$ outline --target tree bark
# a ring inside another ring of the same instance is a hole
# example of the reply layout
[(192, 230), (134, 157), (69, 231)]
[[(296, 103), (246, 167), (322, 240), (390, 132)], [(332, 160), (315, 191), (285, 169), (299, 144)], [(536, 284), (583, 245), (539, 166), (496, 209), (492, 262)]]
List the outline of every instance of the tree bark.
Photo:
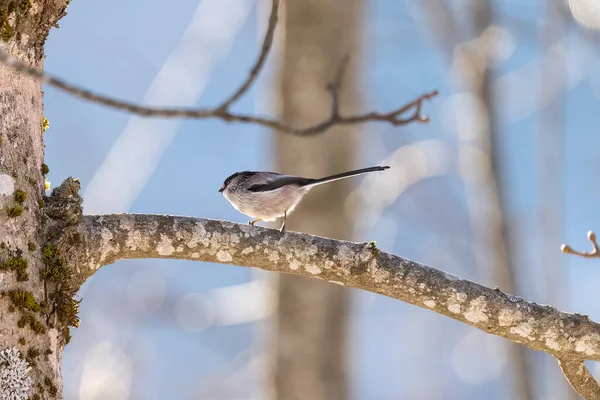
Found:
[(403, 301), (438, 313), (536, 350), (544, 351), (563, 361), (582, 360), (600, 361), (600, 325), (584, 315), (561, 312), (552, 306), (537, 304), (504, 292), (497, 288), (492, 289), (431, 267), (379, 250), (374, 243), (355, 243), (295, 232), (281, 233), (277, 230), (226, 221), (164, 215), (132, 214), (85, 215), (78, 229), (80, 241), (74, 245), (70, 240), (60, 241), (68, 257), (75, 283), (81, 284), (101, 267), (122, 259), (141, 258), (158, 258), (183, 259), (259, 268), (268, 271), (314, 278), (347, 287), (361, 289)]
[[(328, 400), (348, 398), (346, 345), (347, 341), (347, 318), (349, 311), (350, 293), (342, 287), (297, 276), (279, 275), (278, 280), (278, 307), (274, 323), (273, 374), (272, 398), (285, 400), (300, 399)], [(285, 33), (282, 43), (280, 86), (282, 121), (293, 126), (307, 126), (327, 118), (331, 108), (331, 96), (325, 89), (326, 82), (331, 82), (345, 54), (352, 54), (353, 60), (346, 72), (339, 99), (342, 113), (357, 112), (356, 69), (360, 55), (359, 43), (361, 25), (359, 17), (360, 0), (347, 1), (342, 8), (336, 0), (290, 0), (285, 3), (283, 20)], [(304, 138), (282, 135), (275, 136), (275, 154), (278, 172), (310, 177), (319, 177), (346, 171), (355, 167), (357, 127), (336, 127), (319, 136)], [(344, 213), (344, 204), (352, 185), (351, 179), (317, 188), (307, 196), (299, 208), (288, 220), (287, 228), (337, 238), (351, 238), (353, 230), (351, 216)]]
[[(44, 393), (60, 398), (62, 394), (62, 379), (61, 372), (62, 350), (68, 337), (68, 328), (58, 315), (53, 298), (56, 288), (53, 284), (45, 285), (40, 273), (46, 268), (41, 251), (49, 242), (45, 231), (56, 222), (47, 218), (42, 206), (44, 201), (44, 161), (42, 115), (42, 84), (29, 76), (20, 74), (5, 64), (0, 64), (0, 293), (0, 377), (0, 398), (26, 399)], [(14, 1), (0, 0), (0, 46), (13, 57), (39, 69), (43, 67), (44, 53), (43, 45), (50, 29), (64, 14), (68, 0), (37, 1)]]

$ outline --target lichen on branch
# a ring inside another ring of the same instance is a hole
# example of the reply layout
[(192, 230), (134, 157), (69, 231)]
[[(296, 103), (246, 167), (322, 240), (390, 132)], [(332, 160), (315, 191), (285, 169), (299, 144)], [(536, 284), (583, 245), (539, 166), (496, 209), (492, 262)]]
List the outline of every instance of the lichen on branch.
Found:
[(138, 258), (175, 258), (260, 268), (264, 270), (312, 277), (345, 286), (366, 290), (410, 303), (466, 323), (477, 328), (522, 344), (536, 350), (544, 351), (564, 360), (600, 360), (600, 325), (583, 315), (564, 313), (550, 306), (537, 304), (495, 289), (488, 288), (437, 269), (374, 248), (372, 244), (341, 241), (294, 232), (281, 233), (276, 230), (215, 220), (159, 215), (129, 214), (84, 216), (79, 229), (82, 239), (73, 264), (81, 267), (74, 273), (79, 284), (101, 267), (121, 259)]

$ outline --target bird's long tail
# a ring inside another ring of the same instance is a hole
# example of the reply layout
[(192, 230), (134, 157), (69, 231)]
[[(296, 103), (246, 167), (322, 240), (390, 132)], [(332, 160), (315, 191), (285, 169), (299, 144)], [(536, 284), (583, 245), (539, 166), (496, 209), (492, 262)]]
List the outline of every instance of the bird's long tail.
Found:
[(388, 166), (376, 166), (372, 167), (355, 170), (333, 175), (318, 179), (311, 180), (302, 186), (306, 186), (311, 187), (330, 182), (343, 179), (354, 176), (370, 172), (381, 171), (391, 168)]

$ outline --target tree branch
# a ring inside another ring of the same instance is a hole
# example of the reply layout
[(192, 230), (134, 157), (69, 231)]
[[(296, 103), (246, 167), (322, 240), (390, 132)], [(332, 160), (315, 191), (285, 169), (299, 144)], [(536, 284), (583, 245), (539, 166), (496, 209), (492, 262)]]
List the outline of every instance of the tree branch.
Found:
[(272, 118), (244, 114), (230, 111), (229, 108), (250, 89), (264, 65), (272, 46), (275, 30), (278, 20), (278, 15), (280, 0), (272, 0), (272, 5), (268, 28), (259, 54), (248, 76), (235, 92), (219, 105), (213, 108), (203, 108), (197, 109), (187, 108), (152, 107), (121, 100), (83, 88), (47, 74), (11, 57), (0, 48), (0, 61), (23, 73), (79, 98), (109, 107), (145, 117), (205, 119), (213, 118), (220, 119), (226, 122), (239, 122), (256, 124), (285, 133), (300, 136), (309, 136), (324, 132), (335, 125), (359, 124), (369, 122), (387, 122), (394, 126), (404, 125), (414, 122), (428, 123), (429, 118), (421, 113), (423, 102), (438, 95), (437, 90), (423, 94), (412, 101), (397, 109), (387, 112), (370, 112), (342, 117), (339, 112), (338, 95), (341, 85), (341, 80), (345, 66), (343, 60), (333, 82), (325, 87), (332, 94), (332, 112), (329, 118), (321, 122), (305, 128), (294, 127)]
[(431, 310), (493, 334), (551, 354), (564, 362), (587, 359), (600, 361), (600, 325), (583, 315), (564, 313), (550, 306), (537, 304), (478, 284), (416, 262), (381, 251), (372, 243), (354, 243), (293, 232), (282, 234), (277, 230), (222, 221), (174, 216), (134, 214), (111, 214), (98, 216), (85, 216), (78, 229), (82, 240), (70, 255), (69, 265), (77, 266), (74, 279), (81, 284), (100, 267), (121, 259), (140, 258), (163, 258), (184, 259), (260, 268), (264, 270), (311, 277), (380, 294)]
[(559, 359), (558, 362), (563, 373), (574, 390), (586, 400), (600, 400), (600, 387), (595, 379), (585, 365), (583, 360), (564, 361)]
[(588, 258), (593, 258), (600, 257), (600, 252), (598, 244), (596, 239), (596, 235), (590, 230), (587, 235), (588, 240), (592, 243), (592, 252), (581, 252), (573, 250), (569, 245), (563, 244), (561, 247), (561, 251), (568, 254), (573, 254), (581, 257)]

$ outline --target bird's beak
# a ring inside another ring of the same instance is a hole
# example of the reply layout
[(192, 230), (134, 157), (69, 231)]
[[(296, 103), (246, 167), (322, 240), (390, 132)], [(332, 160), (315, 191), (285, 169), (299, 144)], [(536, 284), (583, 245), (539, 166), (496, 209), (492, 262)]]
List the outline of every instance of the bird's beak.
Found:
[(219, 188), (219, 193), (222, 193), (224, 190), (223, 186), (220, 190)]

